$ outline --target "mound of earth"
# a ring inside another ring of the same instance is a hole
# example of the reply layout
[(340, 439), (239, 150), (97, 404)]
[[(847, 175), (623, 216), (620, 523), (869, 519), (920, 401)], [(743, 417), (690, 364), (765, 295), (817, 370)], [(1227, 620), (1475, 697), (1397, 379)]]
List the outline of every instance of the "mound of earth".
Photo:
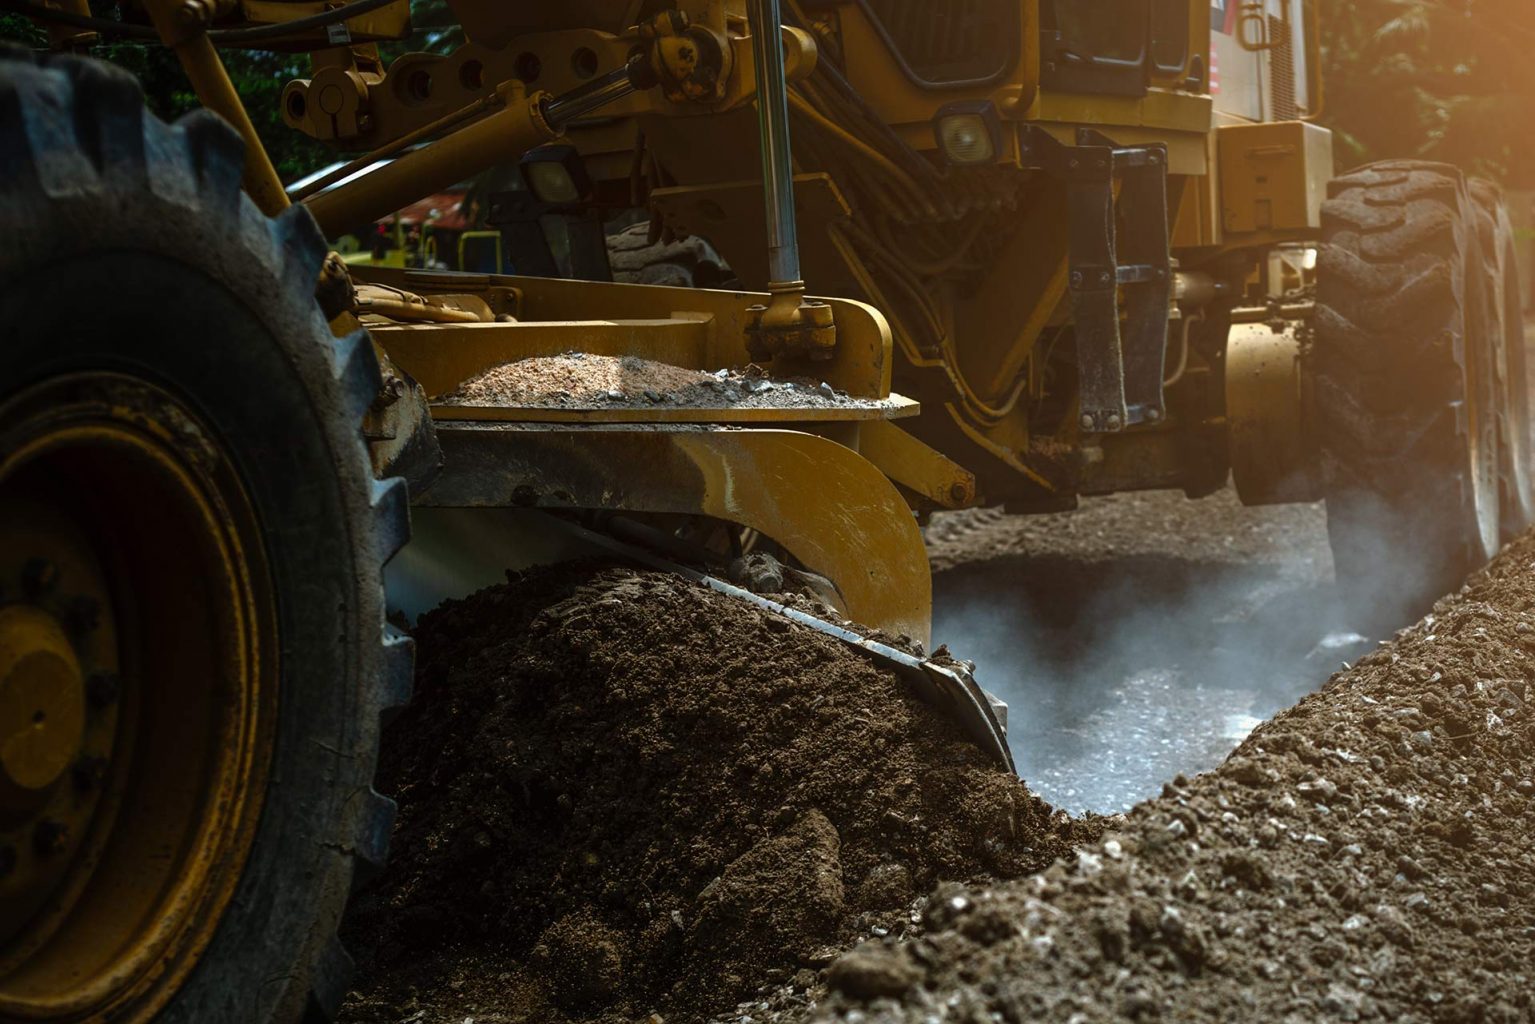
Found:
[(927, 902), (920, 938), (866, 942), (827, 971), (830, 993), (812, 1012), (792, 1007), (772, 1018), (787, 1020), (1082, 1022), (1108, 1020), (1505, 1022), (1535, 1019), (1535, 711), (1535, 539), (1525, 537), (1425, 618), (1256, 731), (1214, 773), (1170, 783), (1162, 797), (1138, 805), (1123, 827), (1036, 875), (984, 888), (946, 887)]
[(887, 402), (853, 398), (825, 383), (809, 378), (773, 378), (754, 363), (742, 369), (696, 370), (634, 356), (618, 357), (578, 352), (549, 356), (532, 356), (494, 366), (462, 383), (455, 391), (439, 398), (440, 404), (466, 407), (514, 405), (523, 407), (574, 410), (644, 408), (659, 405), (701, 409), (772, 408), (820, 409), (839, 408), (879, 408)]
[(1054, 812), (1015, 778), (996, 769), (946, 720), (907, 694), (899, 680), (831, 638), (669, 576), (568, 563), (529, 572), (424, 616), (418, 627), (417, 696), (387, 731), (380, 787), (400, 804), (390, 867), (357, 898), (344, 937), (359, 960), (359, 984), (342, 1017), (352, 1023), (635, 1020), (657, 1011), (670, 1023), (700, 1019), (770, 984), (803, 992), (840, 950), (870, 935), (899, 935), (912, 924), (912, 901), (941, 881), (1027, 874), (1093, 836), (1097, 827)]

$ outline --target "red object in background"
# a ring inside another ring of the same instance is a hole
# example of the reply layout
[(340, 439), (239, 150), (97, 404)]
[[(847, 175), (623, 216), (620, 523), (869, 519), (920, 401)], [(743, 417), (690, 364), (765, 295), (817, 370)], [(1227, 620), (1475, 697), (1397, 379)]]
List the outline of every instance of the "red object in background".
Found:
[[(382, 224), (392, 224), (397, 220), (407, 226), (428, 224), (444, 230), (459, 231), (470, 230), (473, 226), (460, 211), (466, 194), (462, 192), (445, 192), (432, 195), (413, 203), (380, 222)], [(433, 217), (434, 210), (438, 216)]]

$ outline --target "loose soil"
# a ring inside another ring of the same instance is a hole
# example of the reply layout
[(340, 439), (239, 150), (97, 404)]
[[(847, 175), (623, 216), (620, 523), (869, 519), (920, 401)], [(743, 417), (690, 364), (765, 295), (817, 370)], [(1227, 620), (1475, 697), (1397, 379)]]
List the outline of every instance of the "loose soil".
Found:
[(690, 408), (875, 408), (883, 403), (867, 399), (854, 399), (827, 384), (807, 378), (774, 379), (753, 363), (745, 368), (704, 372), (633, 356), (616, 357), (569, 351), (561, 355), (530, 357), (494, 366), (460, 385), (458, 389), (440, 399), (442, 404), (465, 406), (516, 406), (540, 408), (591, 409), (663, 406)]
[(1033, 515), (1008, 514), (998, 507), (935, 514), (925, 533), (931, 566), (936, 574), (974, 563), (1016, 556), (1044, 556), (1078, 562), (1123, 562), (1128, 559), (1174, 555), (1187, 562), (1240, 564), (1246, 566), (1283, 564), (1287, 573), (1313, 578), (1329, 576), (1332, 566), (1327, 544), (1325, 511), (1321, 503), (1258, 507), (1243, 506), (1231, 487), (1194, 501), (1175, 491), (1152, 491), (1083, 498), (1078, 509), (1068, 512)]
[(1255, 731), (1215, 772), (1169, 783), (1161, 797), (1135, 807), (1122, 826), (1039, 874), (987, 886), (940, 889), (924, 906), (922, 936), (867, 943), (838, 960), (828, 971), (829, 993), (814, 1011), (791, 1006), (755, 1019), (868, 1021), (1331, 1020), (1494, 1022), (1535, 1020), (1535, 859), (1529, 840), (1535, 833), (1535, 663), (1535, 539), (1526, 536), (1424, 619)]
[(991, 766), (946, 720), (910, 696), (897, 679), (835, 640), (670, 576), (569, 563), (535, 570), (424, 616), (419, 625), (416, 699), (388, 729), (379, 787), (400, 801), (390, 867), (356, 899), (344, 937), (359, 961), (359, 985), (342, 1018), (351, 1022), (618, 1021), (660, 1012), (668, 1022), (699, 1020), (773, 984), (790, 1003), (841, 950), (869, 935), (899, 935), (912, 926), (912, 902), (940, 881), (1017, 875), (1040, 869), (1100, 829), (1053, 812), (1019, 781)]

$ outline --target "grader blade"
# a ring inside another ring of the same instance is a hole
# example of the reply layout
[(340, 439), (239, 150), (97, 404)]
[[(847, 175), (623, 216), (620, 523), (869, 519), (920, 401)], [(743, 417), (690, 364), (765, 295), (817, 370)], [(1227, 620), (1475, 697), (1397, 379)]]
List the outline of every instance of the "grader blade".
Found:
[(846, 627), (746, 589), (696, 569), (662, 557), (647, 548), (551, 515), (555, 528), (591, 546), (650, 569), (675, 574), (731, 598), (745, 602), (842, 641), (900, 677), (920, 699), (938, 709), (959, 726), (976, 745), (1009, 772), (1017, 774), (1007, 740), (1008, 704), (980, 687), (965, 663), (923, 658), (872, 639)]

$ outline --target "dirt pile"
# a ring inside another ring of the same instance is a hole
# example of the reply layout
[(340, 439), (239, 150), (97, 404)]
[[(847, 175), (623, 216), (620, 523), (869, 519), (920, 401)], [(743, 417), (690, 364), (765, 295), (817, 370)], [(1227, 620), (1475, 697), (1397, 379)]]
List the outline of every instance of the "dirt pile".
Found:
[(927, 903), (921, 938), (869, 942), (840, 959), (827, 973), (832, 991), (813, 1014), (790, 1010), (784, 1017), (873, 1021), (1338, 1020), (1501, 1022), (1535, 1018), (1535, 852), (1535, 687), (1535, 540), (1526, 537), (1418, 624), (1328, 681), (1326, 687), (1257, 729), (1217, 771), (1189, 780), (1180, 777), (1129, 815), (1127, 825), (1036, 875), (982, 889), (945, 888)]
[(840, 949), (870, 935), (899, 934), (911, 924), (911, 902), (941, 880), (1024, 874), (1044, 866), (1094, 829), (1054, 813), (1015, 779), (994, 769), (948, 723), (906, 694), (898, 680), (827, 637), (668, 576), (568, 564), (535, 570), (423, 617), (418, 628), (417, 697), (387, 732), (380, 786), (401, 804), (389, 869), (357, 899), (345, 938), (359, 960), (359, 987), (342, 1018), (354, 1022), (633, 1020), (659, 1010), (670, 1024), (726, 1008), (767, 982), (801, 992)]
[(560, 355), (529, 357), (492, 367), (467, 381), (441, 399), (443, 404), (459, 406), (511, 405), (556, 409), (591, 409), (666, 406), (685, 408), (877, 408), (884, 403), (867, 399), (854, 399), (827, 384), (808, 378), (773, 378), (756, 365), (706, 372), (632, 356), (617, 357), (569, 351)]

